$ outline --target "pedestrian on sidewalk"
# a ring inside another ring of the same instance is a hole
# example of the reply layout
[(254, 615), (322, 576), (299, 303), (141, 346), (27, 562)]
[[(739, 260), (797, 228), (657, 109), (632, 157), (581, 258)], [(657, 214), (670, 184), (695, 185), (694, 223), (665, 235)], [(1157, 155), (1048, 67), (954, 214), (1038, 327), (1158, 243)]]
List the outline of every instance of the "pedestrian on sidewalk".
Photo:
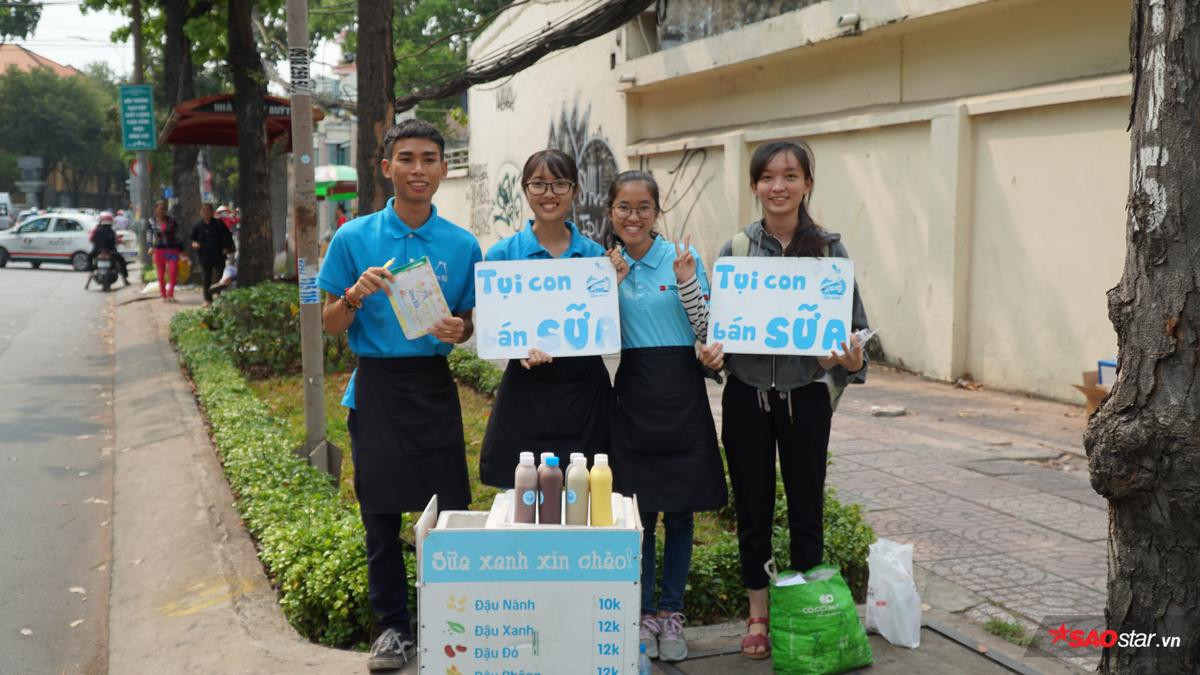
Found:
[(214, 216), (213, 206), (205, 202), (201, 207), (201, 219), (193, 226), (191, 236), (193, 249), (197, 251), (202, 273), (202, 288), (205, 307), (211, 306), (213, 298), (213, 285), (222, 277), (227, 257), (235, 252), (235, 246), (232, 235), (223, 222)]
[[(325, 330), (332, 335), (348, 331), (349, 346), (359, 359), (341, 404), (349, 409), (347, 421), (355, 470), (354, 485), (365, 531), (370, 605), (383, 631), (374, 643), (368, 665), (370, 671), (399, 669), (415, 656), (415, 646), (408, 603), (408, 584), (400, 534), (403, 513), (421, 511), (435, 494), (441, 510), (465, 509), (471, 503), (460, 402), (446, 359), (454, 344), (466, 341), (473, 333), (474, 267), (483, 257), (474, 236), (440, 216), (431, 201), (447, 171), (443, 136), (428, 122), (410, 118), (392, 127), (384, 137), (382, 172), (391, 180), (395, 194), (381, 211), (348, 222), (334, 234), (317, 279), (328, 297), (322, 313)], [(391, 306), (384, 284), (394, 276), (383, 264), (390, 259), (406, 263), (426, 256), (434, 263), (442, 293), (454, 315), (436, 323), (430, 335), (407, 340)]]
[[(803, 571), (821, 563), (823, 547), (823, 510), (827, 455), (832, 413), (846, 384), (865, 382), (867, 363), (862, 346), (852, 334), (840, 352), (823, 357), (737, 354), (725, 356), (719, 341), (701, 347), (700, 360), (711, 369), (727, 368), (729, 377), (722, 396), (722, 436), (735, 502), (742, 581), (747, 587), (750, 617), (741, 652), (750, 659), (761, 659), (769, 656), (767, 576), (763, 566), (770, 557), (776, 481), (776, 451), (787, 502), (791, 568)], [(814, 222), (806, 208), (814, 185), (814, 159), (807, 143), (775, 142), (759, 146), (750, 161), (750, 187), (762, 205), (763, 218), (746, 226), (720, 249), (719, 256), (800, 257), (850, 257), (838, 234), (828, 232)], [(853, 296), (852, 331), (869, 327), (856, 282)]]
[[(582, 452), (590, 461), (596, 453), (609, 452), (609, 399), (612, 387), (601, 355), (554, 358), (533, 347), (525, 359), (510, 359), (501, 381), (481, 449), (480, 474), (482, 483), (501, 488), (513, 488), (515, 467), (522, 451), (557, 453), (562, 466), (567, 466), (570, 452)], [(488, 251), (486, 260), (535, 260), (603, 257), (605, 252), (599, 244), (583, 235), (567, 217), (578, 192), (578, 170), (573, 157), (554, 149), (536, 152), (527, 159), (522, 172), (522, 187), (534, 216), (515, 234), (494, 244)]]
[[(701, 366), (696, 360), (695, 343), (706, 335), (708, 281), (697, 251), (686, 240), (681, 244), (672, 243), (652, 229), (660, 214), (659, 187), (651, 174), (637, 170), (620, 173), (609, 188), (608, 202), (615, 235), (620, 244), (608, 252), (618, 276), (622, 348), (620, 363), (615, 377), (611, 460), (615, 489), (623, 494), (636, 494), (643, 524), (640, 639), (650, 657), (670, 662), (687, 659), (688, 647), (682, 631), (685, 620), (683, 597), (692, 554), (694, 512), (720, 509), (728, 500), (715, 428)], [(656, 604), (656, 526), (661, 512), (665, 531), (661, 594)]]
[(167, 202), (160, 200), (155, 203), (155, 212), (152, 230), (153, 258), (156, 270), (160, 296), (166, 302), (175, 302), (174, 293), (177, 280), (178, 266), (183, 247), (178, 235), (178, 223), (167, 211)]

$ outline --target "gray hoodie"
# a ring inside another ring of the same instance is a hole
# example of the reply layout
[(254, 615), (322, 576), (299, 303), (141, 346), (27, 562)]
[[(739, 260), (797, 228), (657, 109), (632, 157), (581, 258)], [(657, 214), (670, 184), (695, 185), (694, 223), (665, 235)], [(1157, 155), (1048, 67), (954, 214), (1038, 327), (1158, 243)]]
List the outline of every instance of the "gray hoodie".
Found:
[[(731, 354), (726, 356), (726, 368), (732, 376), (762, 392), (776, 391), (787, 392), (819, 380), (826, 374), (814, 356), (776, 356), (749, 354)], [(784, 251), (779, 241), (765, 232), (762, 221), (758, 220), (744, 227), (743, 232), (749, 239), (749, 257), (779, 257)], [(863, 369), (851, 374), (839, 365), (828, 371), (832, 405), (835, 409), (842, 391), (848, 383), (864, 383), (868, 366), (865, 355)], [(860, 296), (857, 283), (854, 285), (851, 331), (868, 328), (868, 321)], [(825, 239), (830, 257), (850, 258), (842, 242), (840, 234), (826, 232)], [(732, 255), (732, 239), (723, 245), (717, 257)]]

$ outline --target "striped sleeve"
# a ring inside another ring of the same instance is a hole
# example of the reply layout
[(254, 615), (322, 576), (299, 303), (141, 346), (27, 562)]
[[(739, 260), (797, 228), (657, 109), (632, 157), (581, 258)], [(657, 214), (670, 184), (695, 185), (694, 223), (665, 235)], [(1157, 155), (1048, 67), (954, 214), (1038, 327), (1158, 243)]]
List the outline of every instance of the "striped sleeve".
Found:
[(707, 300), (704, 295), (697, 276), (693, 276), (690, 280), (678, 286), (678, 293), (697, 340), (702, 343), (706, 342), (709, 314)]

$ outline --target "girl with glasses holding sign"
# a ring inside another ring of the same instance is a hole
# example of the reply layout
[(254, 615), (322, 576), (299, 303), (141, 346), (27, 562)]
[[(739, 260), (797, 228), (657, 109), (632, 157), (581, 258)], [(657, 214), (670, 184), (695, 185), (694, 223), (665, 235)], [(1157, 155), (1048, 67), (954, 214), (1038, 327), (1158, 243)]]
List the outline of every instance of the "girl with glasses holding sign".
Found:
[[(694, 344), (706, 335), (708, 281), (698, 254), (686, 237), (681, 244), (672, 243), (652, 229), (661, 210), (658, 185), (649, 173), (631, 170), (617, 175), (608, 194), (614, 235), (624, 246), (608, 251), (618, 275), (622, 347), (621, 362), (615, 378), (611, 461), (615, 489), (623, 494), (636, 494), (644, 527), (640, 637), (650, 657), (679, 662), (687, 657), (687, 644), (683, 637), (683, 595), (691, 557), (694, 512), (718, 509), (727, 503), (724, 475), (702, 369), (696, 359)], [(656, 523), (662, 511), (665, 533), (661, 596), (655, 604)]]
[[(601, 355), (554, 358), (533, 347), (526, 358), (510, 360), (501, 381), (485, 435), (480, 458), (481, 481), (500, 488), (513, 488), (514, 472), (521, 451), (552, 452), (559, 456), (561, 466), (566, 466), (570, 452), (582, 452), (590, 461), (595, 454), (608, 452), (610, 380)], [(519, 232), (494, 244), (486, 254), (486, 261), (603, 257), (605, 249), (583, 234), (567, 217), (578, 194), (578, 171), (574, 160), (563, 152), (551, 149), (532, 154), (524, 165), (521, 185), (534, 216)]]
[[(748, 590), (750, 617), (741, 652), (748, 658), (761, 659), (769, 656), (767, 576), (763, 566), (771, 556), (771, 540), (774, 509), (776, 452), (787, 498), (791, 567), (802, 572), (822, 563), (824, 483), (832, 412), (846, 383), (865, 383), (867, 362), (861, 345), (853, 334), (840, 353), (832, 352), (825, 357), (740, 354), (725, 356), (719, 341), (701, 347), (700, 360), (712, 369), (727, 368), (729, 377), (722, 396), (722, 435), (735, 501), (742, 578)], [(719, 256), (850, 257), (838, 234), (828, 232), (815, 223), (806, 209), (813, 186), (813, 159), (808, 145), (776, 141), (757, 148), (750, 161), (750, 187), (761, 203), (764, 218), (748, 225), (721, 248)], [(868, 328), (867, 318), (855, 283), (851, 324), (854, 331)]]

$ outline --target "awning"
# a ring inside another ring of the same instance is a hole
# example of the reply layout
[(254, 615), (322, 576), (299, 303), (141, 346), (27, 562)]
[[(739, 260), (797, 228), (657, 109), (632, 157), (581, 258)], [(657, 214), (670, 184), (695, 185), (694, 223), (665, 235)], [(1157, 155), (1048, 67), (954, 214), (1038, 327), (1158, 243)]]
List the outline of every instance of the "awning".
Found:
[(343, 201), (357, 198), (357, 172), (355, 168), (344, 165), (320, 165), (315, 168), (315, 192), (318, 200)]
[[(194, 99), (177, 104), (172, 111), (158, 139), (159, 144), (212, 145), (238, 146), (234, 97), (233, 93)], [(268, 147), (284, 140), (291, 150), (291, 108), (289, 100), (267, 95), (263, 100), (266, 113), (266, 124)], [(323, 111), (313, 107), (313, 123), (324, 118)]]

